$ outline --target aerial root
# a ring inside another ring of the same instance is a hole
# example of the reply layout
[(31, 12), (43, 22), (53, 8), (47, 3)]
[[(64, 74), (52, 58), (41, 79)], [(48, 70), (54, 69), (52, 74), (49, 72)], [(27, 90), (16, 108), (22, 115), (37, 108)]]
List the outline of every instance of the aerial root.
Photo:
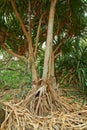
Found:
[(60, 111), (58, 112), (65, 111), (67, 112), (67, 110), (70, 111), (72, 110), (70, 106), (70, 108), (65, 105), (61, 102), (60, 103), (60, 98), (52, 87), (50, 83), (48, 82), (44, 84), (43, 84), (39, 87), (36, 89), (32, 89), (29, 93), (25, 100), (25, 104), (24, 104), (32, 113), (33, 111), (33, 114), (45, 116), (51, 114), (51, 112), (56, 111)]
[(26, 107), (22, 107), (22, 103), (21, 105), (14, 104), (10, 102), (2, 102), (2, 104), (5, 109), (6, 113), (6, 117), (4, 121), (1, 126), (1, 129), (0, 130), (49, 130), (47, 129), (52, 130), (71, 130), (75, 129), (75, 130), (79, 129), (84, 130), (87, 128), (87, 110), (81, 110), (77, 112), (69, 112), (65, 113), (64, 111), (58, 112), (60, 111), (52, 112), (50, 113), (52, 114), (45, 116), (38, 116), (31, 113)]
[(47, 84), (41, 84), (41, 85), (31, 89), (25, 99), (20, 101), (20, 102), (15, 103), (15, 101), (6, 102), (0, 101), (0, 105), (1, 103), (6, 113), (4, 122), (2, 123), (1, 128), (0, 130), (80, 130), (78, 129), (85, 130), (87, 127), (87, 103), (84, 107), (83, 110), (79, 110), (78, 112), (78, 108), (80, 108), (80, 104), (77, 109), (76, 104), (69, 104), (67, 98), (62, 96), (58, 96), (55, 91), (49, 83), (45, 83)]

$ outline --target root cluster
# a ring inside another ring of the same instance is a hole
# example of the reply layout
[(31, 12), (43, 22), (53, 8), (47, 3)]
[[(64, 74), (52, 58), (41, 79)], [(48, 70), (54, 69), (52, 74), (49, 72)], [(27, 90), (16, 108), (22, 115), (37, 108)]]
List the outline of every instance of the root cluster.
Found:
[(43, 84), (45, 83), (40, 84), (40, 87), (34, 86), (33, 88), (29, 93), (26, 99), (25, 98), (25, 102), (24, 104), (32, 113), (37, 115), (46, 116), (50, 114), (51, 114), (51, 112), (57, 111), (61, 112), (62, 111), (67, 111), (68, 109), (72, 109), (67, 107), (63, 104), (62, 103), (61, 101), (60, 103), (60, 98), (52, 87), (50, 83), (51, 82), (46, 82), (48, 83)]
[(36, 86), (31, 89), (25, 99), (24, 99), (19, 102), (12, 101), (8, 102), (6, 102), (0, 101), (0, 105), (1, 103), (6, 113), (5, 115), (5, 119), (1, 126), (1, 128), (0, 130), (81, 130), (86, 130), (87, 128), (87, 105), (85, 105), (83, 110), (81, 109), (78, 110), (76, 104), (70, 104), (66, 98), (62, 96), (58, 96), (58, 95), (52, 87), (51, 84), (47, 83), (45, 84), (43, 83), (36, 87)]

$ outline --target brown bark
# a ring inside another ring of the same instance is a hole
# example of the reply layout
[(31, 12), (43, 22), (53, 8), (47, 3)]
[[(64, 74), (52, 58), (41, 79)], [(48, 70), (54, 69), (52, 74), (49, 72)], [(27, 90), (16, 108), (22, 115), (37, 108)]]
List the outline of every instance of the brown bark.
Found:
[(26, 36), (28, 42), (30, 42), (29, 36), (27, 31), (26, 30), (25, 26), (17, 10), (16, 5), (14, 0), (10, 0), (14, 11), (16, 16), (17, 16), (18, 19), (20, 23), (20, 25), (23, 31), (25, 36)]
[(69, 35), (66, 35), (59, 43), (57, 47), (55, 48), (54, 53), (58, 52), (57, 51), (61, 46), (69, 37)]
[(34, 55), (32, 41), (32, 32), (31, 19), (31, 13), (30, 15), (31, 10), (31, 6), (30, 3), (31, 5), (30, 1), (31, 0), (29, 0), (28, 7), (28, 26), (29, 24), (28, 29), (29, 40), (28, 44), (29, 56), (29, 60), (28, 58), (29, 62), (29, 63), (31, 66), (32, 77), (32, 81), (37, 81), (37, 73), (35, 64), (35, 60)]
[[(60, 51), (58, 52), (57, 54), (56, 53), (65, 42), (66, 40), (68, 40), (73, 34), (70, 32), (70, 30), (67, 32), (66, 36), (58, 43), (57, 47), (55, 49), (53, 52), (55, 56), (54, 60), (57, 57), (57, 55), (60, 55), (58, 53), (60, 53)], [(55, 54), (56, 54), (56, 55)]]
[(17, 57), (17, 58), (22, 60), (26, 62), (28, 60), (23, 56), (21, 56), (15, 53), (9, 49), (8, 50), (7, 46), (5, 44), (1, 45), (2, 49), (3, 47), (7, 53), (15, 57)]
[(64, 20), (60, 23), (59, 24), (56, 31), (54, 32), (54, 36), (60, 33), (62, 29), (67, 22), (68, 21)]
[[(16, 5), (14, 0), (10, 0), (14, 11), (16, 16), (18, 19), (20, 23), (20, 25), (24, 33), (24, 35), (25, 35), (28, 42), (28, 52), (29, 50), (28, 54), (29, 52), (28, 59), (28, 63), (30, 63), (32, 67), (32, 71), (31, 69), (32, 73), (32, 81), (38, 80), (37, 79), (37, 72), (36, 71), (34, 61), (35, 63), (34, 58), (33, 50), (32, 41), (31, 30), (31, 26), (29, 23), (29, 31), (28, 33), (23, 22), (17, 10)], [(28, 3), (30, 4), (30, 2)], [(30, 9), (30, 5), (29, 6)], [(29, 13), (28, 15), (30, 15)]]

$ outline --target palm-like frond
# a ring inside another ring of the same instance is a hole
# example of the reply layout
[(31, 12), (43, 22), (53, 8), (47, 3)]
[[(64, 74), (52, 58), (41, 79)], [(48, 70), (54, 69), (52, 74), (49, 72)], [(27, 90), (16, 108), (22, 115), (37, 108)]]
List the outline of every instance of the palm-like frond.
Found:
[(80, 42), (78, 42), (78, 45), (74, 40), (74, 44), (72, 41), (72, 46), (70, 46), (70, 50), (68, 45), (67, 47), (65, 43), (65, 46), (62, 48), (66, 50), (64, 51), (63, 55), (59, 58), (61, 59), (58, 59), (58, 63), (56, 63), (56, 67), (58, 67), (57, 70), (58, 72), (56, 73), (60, 74), (61, 79), (62, 77), (61, 83), (65, 82), (65, 84), (69, 83), (72, 86), (78, 86), (80, 90), (81, 88), (86, 94), (87, 92), (87, 46), (81, 46)]

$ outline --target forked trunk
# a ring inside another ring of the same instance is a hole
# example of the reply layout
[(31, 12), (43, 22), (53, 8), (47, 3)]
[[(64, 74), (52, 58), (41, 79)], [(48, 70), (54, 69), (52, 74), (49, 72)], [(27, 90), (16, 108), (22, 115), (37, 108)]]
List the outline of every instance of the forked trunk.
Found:
[[(44, 62), (43, 75), (42, 80), (40, 80), (35, 84), (34, 85), (34, 86), (29, 95), (31, 95), (31, 96), (28, 101), (28, 109), (32, 112), (38, 115), (45, 115), (51, 111), (57, 110), (58, 106), (60, 106), (61, 105), (58, 100), (57, 95), (53, 87), (54, 87), (56, 82), (54, 77), (51, 76), (54, 76), (54, 53), (52, 49), (53, 35), (53, 28), (54, 18), (55, 10), (56, 0), (52, 0), (51, 2), (51, 6), (49, 16), (48, 28), (47, 39), (45, 55)], [(47, 80), (50, 79), (52, 80)]]
[(54, 59), (52, 58), (54, 58), (52, 53), (52, 49), (53, 35), (53, 30), (54, 18), (55, 12), (56, 0), (52, 0), (51, 3), (50, 11), (49, 16), (48, 27), (47, 38), (46, 45), (45, 56), (44, 60), (43, 75), (43, 80), (47, 80), (48, 79), (52, 76), (54, 76)]

